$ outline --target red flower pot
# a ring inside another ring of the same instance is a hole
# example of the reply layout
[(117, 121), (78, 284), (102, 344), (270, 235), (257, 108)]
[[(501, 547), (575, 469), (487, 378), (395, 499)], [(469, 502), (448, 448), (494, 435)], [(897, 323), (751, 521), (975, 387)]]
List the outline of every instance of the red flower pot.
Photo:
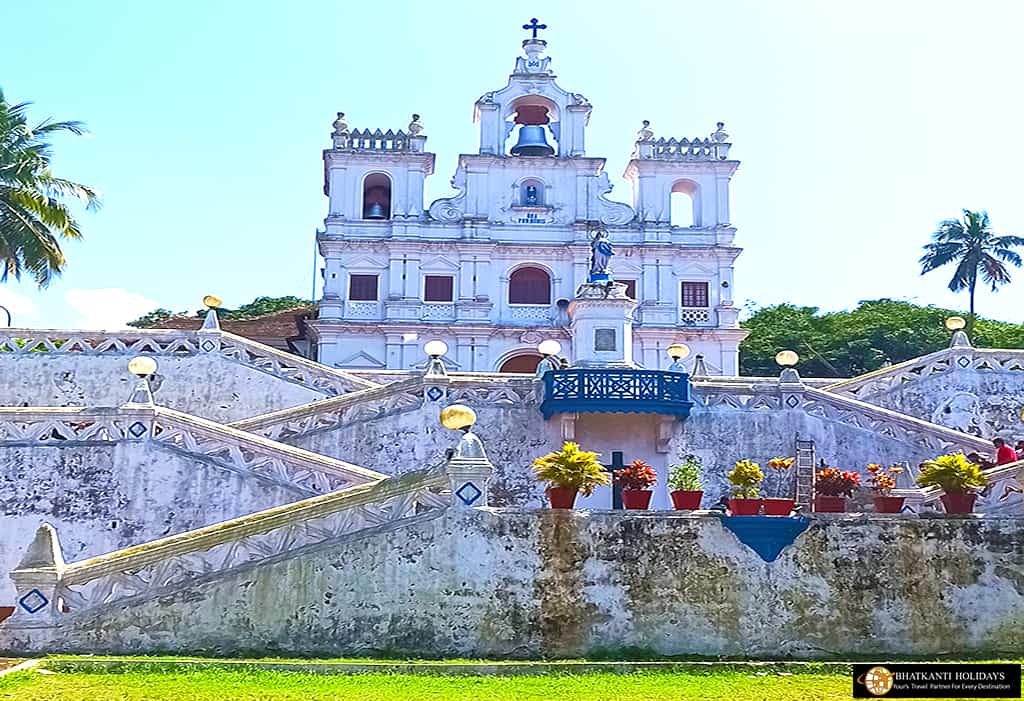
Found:
[(764, 514), (775, 516), (788, 516), (792, 513), (795, 503), (795, 499), (775, 498), (768, 498), (764, 500)]
[(839, 496), (816, 495), (814, 499), (814, 511), (821, 513), (845, 513), (845, 497)]
[(946, 493), (941, 496), (941, 500), (947, 514), (972, 514), (977, 494), (973, 493)]
[(701, 491), (694, 491), (676, 490), (670, 492), (670, 497), (676, 510), (696, 510), (700, 508), (703, 492)]
[(877, 513), (901, 513), (905, 499), (904, 497), (882, 496), (873, 496), (874, 505)]
[(762, 499), (729, 499), (728, 503), (730, 514), (736, 516), (749, 516), (758, 515), (762, 504)]
[(651, 500), (652, 492), (648, 490), (639, 490), (623, 489), (621, 492), (622, 503), (625, 509), (644, 510), (648, 509)]
[(575, 500), (577, 495), (577, 490), (569, 488), (559, 487), (549, 487), (546, 492), (551, 504), (551, 508), (556, 509), (573, 509)]

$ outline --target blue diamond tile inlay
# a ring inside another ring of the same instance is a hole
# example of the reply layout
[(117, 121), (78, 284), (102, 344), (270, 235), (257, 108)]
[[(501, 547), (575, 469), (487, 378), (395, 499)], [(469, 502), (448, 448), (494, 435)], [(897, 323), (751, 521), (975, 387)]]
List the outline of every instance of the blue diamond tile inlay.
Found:
[(205, 340), (201, 345), (201, 349), (205, 352), (210, 352), (214, 350), (216, 346), (213, 342), (209, 340)]
[(804, 517), (749, 516), (726, 516), (721, 519), (723, 526), (732, 531), (739, 541), (751, 548), (766, 562), (772, 562), (777, 559), (782, 550), (793, 542), (809, 525), (809, 519)]
[(970, 360), (969, 359), (965, 357), (960, 357), (957, 361), (961, 368), (965, 368), (970, 364)]
[(434, 386), (427, 389), (426, 393), (428, 398), (433, 401), (437, 401), (443, 397), (444, 393), (442, 389), (438, 387)]
[(128, 432), (135, 438), (139, 438), (147, 432), (147, 427), (140, 422), (135, 422), (128, 428)]
[(474, 503), (481, 497), (482, 493), (472, 482), (466, 482), (454, 493), (466, 506), (470, 506)]
[(19, 603), (28, 613), (33, 614), (41, 610), (47, 606), (49, 602), (46, 596), (41, 593), (38, 589), (33, 589), (19, 599)]
[(786, 400), (786, 404), (791, 408), (795, 408), (799, 403), (799, 399), (794, 395), (790, 395)]

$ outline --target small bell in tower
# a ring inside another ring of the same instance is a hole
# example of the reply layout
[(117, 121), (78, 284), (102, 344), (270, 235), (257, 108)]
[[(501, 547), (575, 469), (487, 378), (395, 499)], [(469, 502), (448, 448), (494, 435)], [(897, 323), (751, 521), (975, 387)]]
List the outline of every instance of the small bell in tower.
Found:
[(374, 202), (370, 204), (364, 219), (374, 219), (378, 220), (388, 218), (382, 204), (379, 202)]
[(510, 152), (513, 156), (551, 156), (555, 154), (555, 149), (547, 143), (544, 126), (525, 124), (520, 127), (517, 144), (513, 146)]

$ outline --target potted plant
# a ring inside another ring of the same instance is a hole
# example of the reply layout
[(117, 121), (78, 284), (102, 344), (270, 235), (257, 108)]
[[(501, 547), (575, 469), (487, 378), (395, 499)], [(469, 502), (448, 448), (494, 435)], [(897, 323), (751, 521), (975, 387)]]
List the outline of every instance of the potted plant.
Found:
[(759, 497), (760, 486), (763, 481), (764, 476), (758, 464), (747, 459), (735, 463), (734, 469), (726, 474), (732, 486), (732, 498), (728, 499), (729, 510), (732, 515), (742, 515), (747, 516), (759, 514), (762, 501)]
[(941, 499), (947, 514), (967, 514), (972, 512), (976, 496), (975, 490), (987, 485), (987, 477), (982, 473), (979, 465), (970, 461), (961, 453), (942, 456), (921, 464), (917, 484), (923, 487), (936, 486), (942, 489), (944, 493)]
[(657, 475), (651, 466), (641, 460), (635, 460), (628, 467), (614, 471), (615, 482), (621, 487), (622, 504), (627, 509), (646, 510), (649, 506), (652, 493), (650, 489), (657, 481)]
[(873, 500), (876, 512), (881, 513), (901, 513), (905, 498), (892, 496), (891, 492), (896, 487), (896, 476), (905, 470), (901, 465), (893, 465), (889, 467), (888, 472), (879, 464), (867, 464), (866, 469), (870, 474), (869, 487), (873, 492)]
[(814, 487), (815, 491), (814, 502), (814, 511), (826, 513), (845, 513), (845, 498), (851, 496), (859, 486), (860, 474), (850, 471), (841, 471), (834, 467), (826, 467), (816, 472)]
[(598, 453), (581, 450), (579, 444), (566, 441), (560, 451), (550, 453), (533, 461), (533, 468), (536, 480), (549, 483), (546, 493), (553, 508), (573, 509), (576, 496), (579, 492), (588, 497), (598, 486), (610, 484), (609, 476), (602, 465), (597, 461)]
[(793, 457), (777, 457), (769, 459), (768, 464), (773, 476), (772, 482), (776, 485), (774, 491), (780, 496), (764, 499), (764, 515), (789, 516), (795, 505), (795, 499), (782, 497), (783, 485), (783, 474), (791, 468), (795, 461)]
[(686, 456), (682, 463), (670, 465), (670, 472), (667, 482), (670, 492), (670, 496), (675, 510), (694, 510), (699, 509), (703, 495), (701, 480), (702, 466), (701, 460), (696, 456), (691, 454)]

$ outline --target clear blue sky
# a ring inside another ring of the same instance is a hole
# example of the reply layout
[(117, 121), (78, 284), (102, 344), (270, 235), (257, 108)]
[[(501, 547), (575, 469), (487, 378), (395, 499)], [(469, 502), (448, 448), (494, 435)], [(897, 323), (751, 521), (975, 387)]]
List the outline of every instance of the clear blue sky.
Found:
[[(42, 293), (25, 284), (0, 285), (0, 303), (12, 308), (19, 326), (117, 325), (155, 306), (195, 310), (204, 294), (216, 293), (231, 307), (261, 295), (310, 295), (313, 236), (326, 211), (320, 159), (335, 111), (345, 111), (352, 127), (405, 127), (412, 111), (423, 115), (429, 149), (437, 154), (437, 172), (428, 182), (428, 200), (446, 194), (457, 155), (477, 146), (471, 106), (479, 94), (504, 85), (525, 32), (518, 28), (534, 14), (548, 24), (549, 55), (563, 87), (585, 94), (595, 106), (588, 134), (589, 154), (606, 156), (617, 199), (630, 198), (621, 177), (640, 119), (650, 119), (658, 136), (705, 136), (723, 119), (742, 164), (733, 184), (733, 216), (744, 251), (736, 275), (737, 299), (845, 308), (862, 299), (889, 296), (948, 306), (967, 304), (944, 289), (951, 270), (918, 276), (919, 249), (940, 219), (957, 216), (961, 207), (989, 209), (997, 232), (1024, 234), (1021, 165), (1024, 161), (1023, 4), (1016, 0), (965, 2), (678, 1), (661, 3), (551, 2), (533, 4), (405, 1), (371, 4), (314, 1), (153, 3), (49, 1), (0, 3), (0, 84), (11, 101), (33, 101), (33, 116), (83, 119), (93, 133), (90, 138), (62, 137), (57, 144), (56, 171), (101, 189), (105, 207), (81, 217), (87, 240), (66, 247), (70, 263), (65, 276)], [(1019, 322), (1024, 292), (1023, 269), (1014, 285), (979, 298), (980, 313)]]

